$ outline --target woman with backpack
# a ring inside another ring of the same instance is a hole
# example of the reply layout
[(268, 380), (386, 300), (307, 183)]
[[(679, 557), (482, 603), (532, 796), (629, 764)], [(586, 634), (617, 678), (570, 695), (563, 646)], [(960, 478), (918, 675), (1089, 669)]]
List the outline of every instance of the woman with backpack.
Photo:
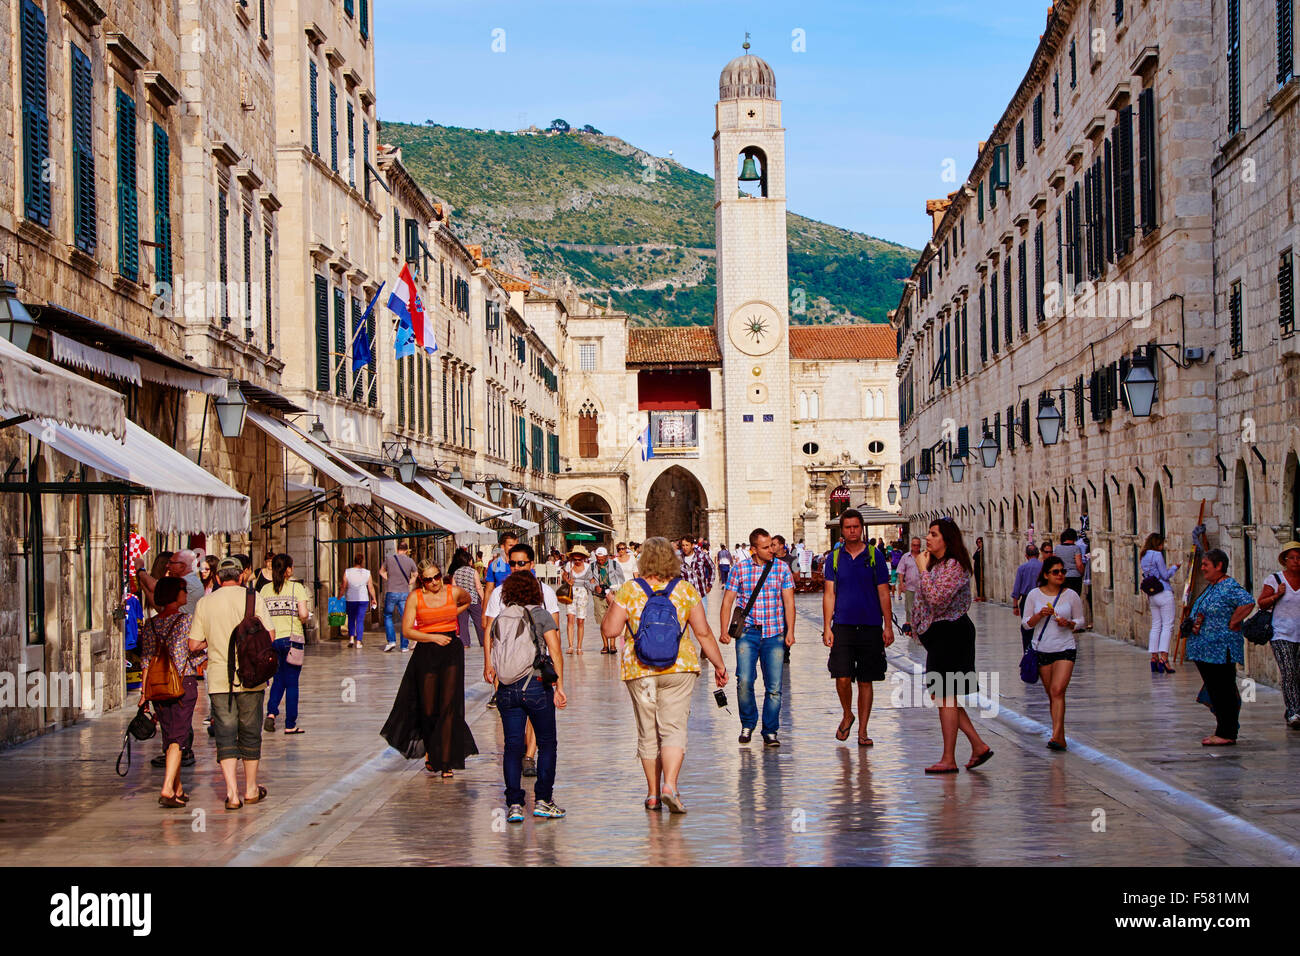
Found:
[[(408, 758), (424, 753), (426, 770), (452, 779), (454, 769), (464, 769), (465, 757), (479, 753), (464, 716), (464, 646), (458, 638), (458, 618), (470, 605), (469, 593), (445, 581), (440, 566), (426, 558), (417, 565), (417, 587), (407, 598), (402, 620), (402, 635), (415, 644), (391, 713), (380, 735)], [(414, 746), (417, 735), (424, 747)]]
[(265, 732), (274, 732), (281, 699), (286, 698), (285, 734), (300, 734), (305, 732), (298, 724), (299, 681), (305, 652), (304, 625), (310, 617), (307, 589), (303, 583), (292, 579), (293, 561), (290, 555), (281, 552), (272, 558), (271, 580), (259, 588), (259, 593), (265, 601), (274, 627), (273, 647), (280, 662), (270, 688), (264, 727)]
[[(188, 746), (192, 736), (192, 720), (197, 698), (197, 664), (199, 655), (192, 655), (188, 644), (192, 616), (181, 609), (187, 602), (187, 590), (183, 579), (165, 577), (158, 580), (154, 590), (154, 598), (159, 614), (144, 622), (140, 629), (142, 663), (140, 672), (147, 675), (151, 663), (161, 656), (168, 656), (181, 679), (182, 694), (179, 698), (153, 701), (165, 752), (165, 773), (158, 805), (167, 808), (182, 808), (189, 801), (180, 779), (182, 749)], [(142, 680), (141, 707), (145, 702), (145, 684)]]
[(536, 736), (537, 749), (534, 817), (563, 818), (566, 812), (552, 801), (557, 759), (556, 708), (566, 708), (558, 624), (545, 606), (541, 583), (534, 574), (526, 570), (512, 572), (502, 585), (502, 611), (493, 621), (484, 643), (484, 679), (488, 684), (499, 682), (495, 696), (505, 738), (503, 765), (508, 822), (523, 822), (525, 795), (521, 782), (526, 746), (526, 726), (531, 725)]
[(1179, 566), (1166, 567), (1164, 556), (1165, 538), (1156, 531), (1146, 537), (1139, 559), (1141, 582), (1140, 588), (1147, 596), (1152, 619), (1149, 634), (1150, 667), (1152, 673), (1175, 673), (1174, 668), (1169, 664), (1168, 657), (1174, 623), (1175, 603), (1171, 581)]
[(638, 750), (647, 782), (646, 810), (657, 811), (666, 803), (674, 814), (687, 812), (678, 790), (678, 779), (684, 758), (691, 696), (701, 669), (698, 652), (685, 630), (689, 625), (714, 670), (716, 686), (720, 688), (726, 685), (728, 674), (717, 642), (707, 620), (698, 590), (680, 578), (681, 565), (673, 546), (663, 537), (651, 537), (643, 543), (639, 561), (640, 576), (623, 584), (614, 594), (602, 626), (603, 637), (618, 638), (626, 627), (630, 635), (623, 641), (620, 663), (621, 677), (631, 697), (638, 733)]

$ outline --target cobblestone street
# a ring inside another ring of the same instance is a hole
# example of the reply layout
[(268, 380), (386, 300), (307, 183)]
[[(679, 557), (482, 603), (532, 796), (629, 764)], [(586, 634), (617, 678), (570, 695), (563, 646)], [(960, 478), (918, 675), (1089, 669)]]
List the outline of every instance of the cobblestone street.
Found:
[[(1262, 686), (1243, 709), (1240, 746), (1208, 751), (1198, 741), (1213, 727), (1208, 712), (1192, 701), (1201, 683), (1190, 666), (1171, 676), (1151, 676), (1144, 651), (1093, 635), (1081, 636), (1078, 664), (1068, 698), (1066, 755), (1045, 750), (1047, 706), (1041, 687), (1020, 684), (1016, 667), (1020, 646), (1014, 617), (1004, 605), (977, 605), (978, 660), (999, 713), (972, 716), (997, 755), (981, 769), (942, 778), (922, 775), (940, 752), (938, 719), (930, 708), (895, 706), (907, 685), (905, 676), (925, 652), (903, 638), (890, 650), (891, 680), (878, 684), (870, 750), (833, 740), (839, 712), (820, 639), (819, 600), (800, 595), (798, 640), (784, 683), (780, 750), (738, 744), (735, 680), (728, 685), (731, 714), (716, 708), (704, 680), (697, 685), (681, 787), (689, 814), (646, 813), (630, 705), (612, 659), (591, 651), (565, 660), (570, 706), (560, 714), (557, 800), (569, 817), (507, 826), (502, 820), (501, 725), (481, 681), (468, 685), (467, 715), (482, 753), (451, 781), (433, 777), (384, 748), (378, 735), (407, 659), (372, 640), (360, 653), (338, 645), (310, 648), (301, 691), (303, 736), (265, 735), (261, 779), (270, 792), (265, 805), (225, 813), (212, 744), (196, 716), (198, 764), (182, 774), (194, 798), (187, 811), (163, 811), (156, 802), (160, 772), (149, 766), (156, 742), (139, 745), (128, 777), (112, 773), (127, 713), (121, 710), (0, 753), (0, 853), (7, 863), (44, 865), (207, 864), (387, 865), (400, 864), (903, 864), (1248, 865), (1297, 862), (1300, 806), (1293, 784), (1300, 765), (1300, 739), (1283, 726), (1280, 694)], [(468, 656), (467, 676), (481, 673), (477, 647)], [(342, 700), (355, 681), (356, 703)], [(962, 738), (957, 761), (970, 756)]]

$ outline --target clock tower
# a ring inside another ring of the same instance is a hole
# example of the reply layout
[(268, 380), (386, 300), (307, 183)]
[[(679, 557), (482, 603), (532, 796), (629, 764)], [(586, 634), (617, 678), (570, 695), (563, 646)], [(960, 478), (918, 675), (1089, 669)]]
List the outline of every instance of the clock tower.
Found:
[(765, 61), (751, 54), (747, 52), (728, 63), (721, 73), (715, 125), (716, 328), (723, 365), (726, 511), (726, 543), (745, 541), (756, 526), (791, 539), (794, 529), (790, 377), (784, 133), (773, 71)]

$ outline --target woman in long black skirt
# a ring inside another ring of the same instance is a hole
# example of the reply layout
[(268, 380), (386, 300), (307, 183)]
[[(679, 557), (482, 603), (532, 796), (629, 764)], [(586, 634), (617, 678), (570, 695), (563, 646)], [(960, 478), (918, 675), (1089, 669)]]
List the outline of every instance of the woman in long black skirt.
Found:
[(956, 524), (951, 518), (943, 517), (931, 523), (926, 540), (926, 547), (917, 558), (920, 582), (914, 606), (915, 623), (914, 631), (927, 651), (927, 683), (932, 688), (938, 705), (943, 741), (943, 753), (939, 762), (924, 769), (927, 774), (956, 773), (955, 748), (958, 729), (965, 734), (972, 746), (972, 756), (965, 766), (970, 771), (993, 757), (993, 751), (979, 736), (964, 708), (957, 703), (957, 697), (978, 692), (978, 680), (975, 668), (975, 628), (968, 615), (971, 602), (972, 563)]
[(426, 559), (417, 566), (418, 588), (409, 595), (403, 615), (402, 634), (415, 645), (390, 716), (381, 733), (388, 743), (409, 759), (424, 755), (427, 770), (451, 779), (454, 769), (464, 769), (465, 757), (479, 753), (464, 716), (464, 647), (457, 635), (457, 617), (470, 606), (469, 593), (446, 582), (438, 565)]

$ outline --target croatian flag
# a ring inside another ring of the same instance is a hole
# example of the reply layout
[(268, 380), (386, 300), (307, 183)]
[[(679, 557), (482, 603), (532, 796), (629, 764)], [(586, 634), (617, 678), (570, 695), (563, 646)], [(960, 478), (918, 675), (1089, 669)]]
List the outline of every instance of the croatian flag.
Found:
[[(401, 318), (405, 318), (413, 333), (415, 342), (431, 354), (437, 350), (437, 346), (432, 319), (425, 311), (407, 263), (403, 268), (397, 283), (398, 289), (389, 297), (389, 308)], [(405, 301), (397, 294), (405, 285)], [(401, 325), (399, 321), (399, 344), (401, 340)]]

